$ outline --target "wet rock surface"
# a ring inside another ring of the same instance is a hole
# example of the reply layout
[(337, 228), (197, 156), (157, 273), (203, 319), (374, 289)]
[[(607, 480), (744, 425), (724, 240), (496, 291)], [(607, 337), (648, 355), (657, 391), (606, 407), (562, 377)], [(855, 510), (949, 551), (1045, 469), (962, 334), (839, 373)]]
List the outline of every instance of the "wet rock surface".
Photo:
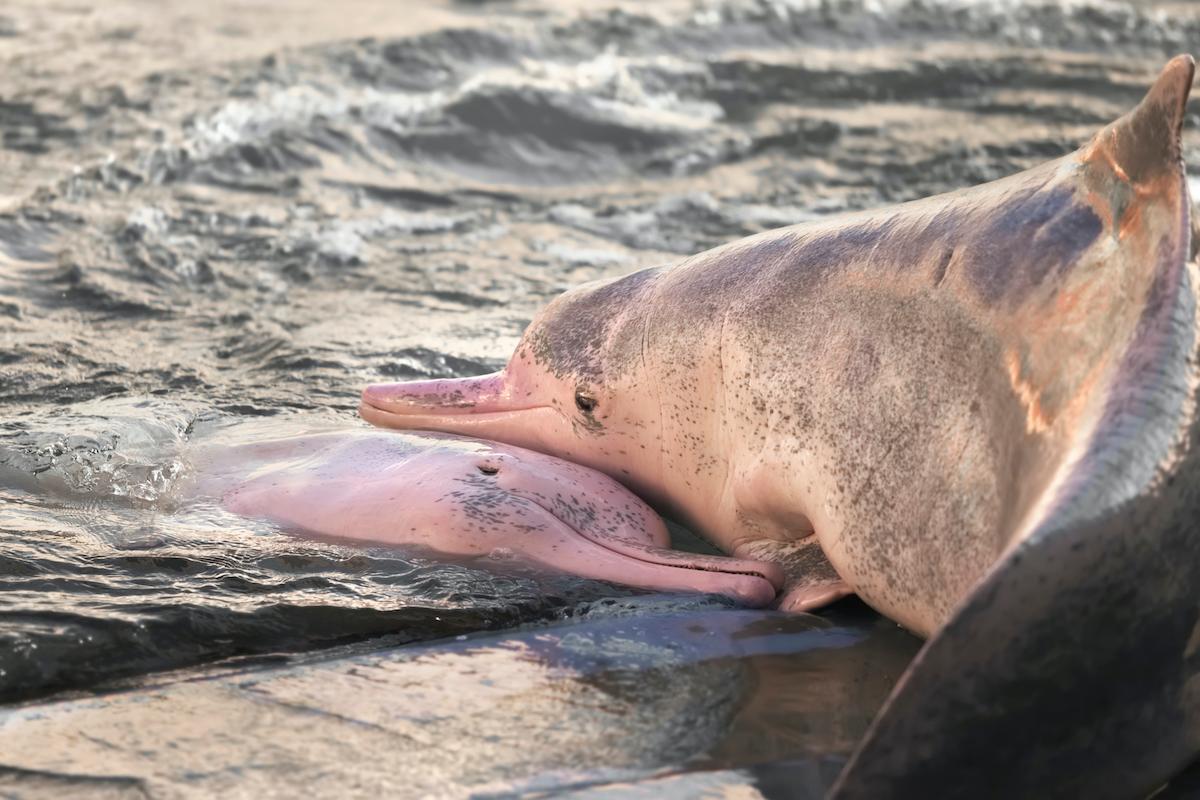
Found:
[[(494, 796), (561, 791), (619, 792), (650, 778), (641, 791), (684, 791), (725, 786), (755, 787), (761, 776), (744, 768), (786, 753), (794, 797), (819, 798), (917, 646), (913, 639), (876, 618), (842, 619), (840, 625), (814, 617), (723, 609), (648, 598), (626, 605), (627, 616), (580, 620), (571, 625), (467, 639), (437, 646), (386, 650), (282, 668), (241, 671), (205, 679), (183, 680), (103, 697), (0, 712), (0, 784), (22, 796), (61, 791), (129, 796), (195, 797), (234, 793), (257, 796), (334, 796), (384, 794), (419, 797)], [(807, 687), (780, 704), (780, 690), (798, 684)]]
[[(152, 15), (136, 2), (55, 6), (20, 0), (0, 15), (0, 446), (0, 699), (9, 703), (126, 685), (165, 668), (231, 669), (229, 659), (277, 659), (349, 643), (376, 647), (619, 611), (632, 593), (591, 582), (300, 541), (260, 525), (173, 508), (170, 490), (185, 467), (177, 455), (200, 423), (233, 416), (273, 416), (297, 427), (334, 418), (354, 426), (358, 390), (369, 381), (476, 374), (500, 366), (533, 313), (560, 290), (594, 278), (618, 275), (772, 227), (923, 196), (997, 178), (1067, 152), (1137, 101), (1167, 57), (1200, 43), (1200, 12), (1186, 3), (789, 2), (738, 0), (631, 5), (431, 3), (418, 13), (373, 0), (334, 5), (298, 0), (285, 15), (272, 4), (161, 4)], [(742, 749), (714, 762), (691, 761), (717, 740), (677, 747), (648, 727), (628, 734), (644, 760), (603, 762), (644, 772), (706, 762), (716, 777), (747, 764), (845, 752), (860, 728), (807, 727), (805, 686), (781, 680), (773, 708), (730, 694), (727, 715), (752, 715), (781, 731), (769, 756)], [(1, 759), (0, 788), (52, 795), (76, 774), (47, 761)], [(99, 772), (88, 793), (152, 792), (144, 761), (122, 773)], [(470, 780), (520, 781), (568, 761), (567, 750)], [(223, 709), (230, 678), (160, 690)], [(80, 743), (83, 701), (54, 708), (57, 741)], [(628, 706), (669, 702), (689, 677), (656, 682)], [(1185, 134), (1185, 160), (1200, 172), (1200, 114), (1192, 110)], [(138, 730), (132, 694), (103, 706)], [(698, 701), (673, 709), (674, 719), (713, 719)], [(880, 646), (903, 662), (914, 646), (902, 636)], [(408, 683), (400, 676), (371, 694), (382, 702)], [(335, 749), (316, 750), (307, 764), (338, 763)], [(277, 763), (305, 761), (298, 738)], [(602, 738), (599, 712), (578, 734)], [(367, 725), (358, 708), (326, 708)], [(546, 719), (581, 719), (547, 706)]]

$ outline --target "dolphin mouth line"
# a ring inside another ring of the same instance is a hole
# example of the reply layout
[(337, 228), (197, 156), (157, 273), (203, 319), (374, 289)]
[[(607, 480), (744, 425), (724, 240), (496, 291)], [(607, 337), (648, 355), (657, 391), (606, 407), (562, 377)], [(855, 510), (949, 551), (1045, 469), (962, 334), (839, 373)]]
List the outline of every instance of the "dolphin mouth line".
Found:
[[(712, 565), (682, 563), (674, 563), (668, 559), (652, 560), (648, 551), (638, 555), (613, 548), (603, 538), (589, 535), (567, 520), (556, 514), (548, 507), (534, 498), (523, 494), (515, 493), (521, 498), (539, 507), (550, 516), (569, 528), (582, 538), (595, 544), (616, 555), (650, 565), (674, 569), (681, 569), (690, 571), (743, 576), (762, 579), (772, 586), (778, 591), (779, 587), (775, 585), (775, 581), (766, 572), (749, 569), (722, 569)], [(647, 551), (651, 549), (637, 542), (625, 540), (632, 550)]]
[(359, 416), (371, 423), (371, 417), (396, 420), (426, 418), (461, 418), (481, 422), (500, 419), (522, 412), (554, 408), (547, 405), (536, 405), (485, 412), (475, 412), (472, 406), (426, 408), (414, 407), (412, 412), (392, 410), (370, 402), (365, 398), (361, 398), (358, 410)]

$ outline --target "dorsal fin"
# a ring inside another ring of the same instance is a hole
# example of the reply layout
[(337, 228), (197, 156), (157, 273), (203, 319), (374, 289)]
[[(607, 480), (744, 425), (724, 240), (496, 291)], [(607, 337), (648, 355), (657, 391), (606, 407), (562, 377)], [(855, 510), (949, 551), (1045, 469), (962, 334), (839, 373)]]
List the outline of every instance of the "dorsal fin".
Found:
[(1092, 152), (1103, 152), (1109, 163), (1118, 167), (1133, 184), (1141, 184), (1159, 177), (1167, 170), (1175, 170), (1181, 158), (1181, 138), (1186, 106), (1192, 85), (1195, 68), (1193, 56), (1183, 54), (1175, 57), (1166, 65), (1153, 85), (1137, 107), (1101, 131), (1092, 144)]

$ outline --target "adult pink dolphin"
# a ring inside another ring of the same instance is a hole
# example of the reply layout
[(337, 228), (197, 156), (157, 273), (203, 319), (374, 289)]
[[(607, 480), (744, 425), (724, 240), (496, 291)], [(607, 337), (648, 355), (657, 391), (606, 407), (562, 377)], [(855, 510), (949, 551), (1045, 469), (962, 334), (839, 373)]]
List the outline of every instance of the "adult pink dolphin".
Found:
[[(483, 378), (367, 388), (360, 412), (373, 424), (470, 432), (557, 454), (603, 470), (665, 503), (732, 554), (825, 556), (850, 588), (883, 613), (930, 639), (900, 681), (832, 793), (835, 800), (937, 798), (1120, 798), (1149, 796), (1200, 752), (1200, 298), (1200, 267), (1191, 262), (1191, 212), (1181, 139), (1195, 61), (1183, 55), (1170, 61), (1141, 103), (1072, 153), (1002, 180), (914, 202), (768, 232), (662, 267), (569, 291), (535, 318), (503, 373)], [(788, 599), (805, 590), (803, 569), (790, 569)]]
[(782, 577), (775, 565), (668, 550), (669, 535), (660, 517), (622, 486), (599, 472), (531, 451), (444, 434), (405, 434), (358, 430), (295, 436), (232, 446), (209, 445), (192, 454), (197, 476), (190, 495), (218, 499), (228, 510), (245, 516), (268, 519), (293, 531), (317, 537), (420, 548), (451, 556), (485, 556), (499, 552), (569, 573), (648, 589), (719, 593), (756, 607), (771, 603)]
[(807, 609), (853, 590), (876, 609), (925, 637), (935, 632), (1003, 556), (1053, 517), (1080, 452), (1099, 435), (1105, 406), (1131, 390), (1125, 361), (1152, 352), (1157, 336), (1139, 321), (1156, 308), (1158, 285), (1181, 274), (1191, 225), (1178, 141), (1194, 63), (1186, 55), (1171, 62), (1139, 108), (1102, 130), (1078, 152), (992, 183), (905, 204), (770, 231), (661, 267), (574, 289), (556, 299), (532, 322), (503, 372), (475, 378), (370, 386), (362, 393), (361, 416), (375, 425), (452, 431), (521, 445), (600, 469), (681, 517), (728, 553), (780, 562), (790, 577), (782, 607)]

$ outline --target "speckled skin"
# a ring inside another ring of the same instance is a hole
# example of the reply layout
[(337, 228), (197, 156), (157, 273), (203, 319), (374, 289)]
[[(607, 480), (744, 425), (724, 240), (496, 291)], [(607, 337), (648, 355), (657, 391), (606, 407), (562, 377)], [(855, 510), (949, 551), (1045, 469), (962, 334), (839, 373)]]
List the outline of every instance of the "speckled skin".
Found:
[(605, 471), (672, 509), (730, 553), (789, 557), (781, 543), (804, 542), (811, 532), (841, 579), (877, 609), (925, 636), (939, 628), (996, 560), (1041, 525), (1114, 392), (1164, 263), (1182, 263), (1189, 227), (1175, 128), (1142, 128), (1180, 109), (1179, 68), (1142, 105), (1073, 155), (994, 183), (895, 207), (769, 232), (700, 254), (672, 267), (651, 269), (563, 294), (533, 322), (504, 373), (484, 378), (371, 387), (364, 392), (363, 415), (376, 424), (469, 432), (549, 452)]
[(1200, 751), (1200, 381), (1200, 320), (1196, 303), (1200, 267), (1187, 262), (1189, 210), (1178, 145), (1183, 106), (1194, 75), (1190, 57), (1171, 61), (1140, 108), (1102, 133), (1083, 153), (1107, 159), (1100, 148), (1110, 148), (1131, 179), (1130, 203), (1124, 213), (1126, 236), (1152, 226), (1149, 286), (1144, 289), (1136, 331), (1102, 400), (1100, 416), (1037, 523), (992, 571), (907, 671), (833, 792), (836, 799), (944, 797), (1145, 798)]
[(192, 455), (197, 477), (189, 492), (194, 497), (212, 497), (237, 514), (269, 519), (293, 531), (316, 537), (415, 547), (453, 556), (498, 556), (529, 561), (579, 575), (651, 589), (723, 593), (751, 605), (764, 605), (773, 599), (782, 575), (770, 564), (668, 551), (669, 537), (663, 522), (650, 508), (615, 481), (595, 471), (542, 454), (443, 434), (406, 434), (371, 431), (344, 431), (269, 440), (234, 446), (208, 445)]
[[(993, 183), (903, 205), (765, 233), (659, 268), (568, 292), (534, 321), (504, 373), (483, 379), (367, 388), (361, 413), (374, 424), (470, 430), (597, 466), (672, 508), (730, 552), (814, 535), (837, 573), (868, 603), (931, 640), (900, 684), (835, 791), (838, 798), (981, 797), (1131, 797), (1151, 789), (1200, 749), (1200, 557), (1196, 393), (1196, 273), (1188, 263), (1191, 225), (1179, 138), (1194, 69), (1190, 56), (1172, 60), (1141, 104), (1069, 156)], [(436, 397), (454, 391), (457, 407), (439, 408)]]
[[(832, 793), (837, 800), (928, 798), (1133, 798), (1147, 795), (1200, 751), (1200, 343), (1187, 191), (1179, 140), (1194, 61), (1178, 55), (1139, 106), (1073, 154), (1008, 179), (915, 203), (756, 236), (661, 269), (570, 291), (535, 321), (505, 372), (480, 384), (371, 387), (364, 396), (364, 416), (380, 425), (420, 425), (489, 433), (590, 463), (672, 505), (728, 549), (814, 529), (825, 554), (863, 599), (931, 638), (901, 680)], [(431, 389), (470, 398), (455, 414), (423, 399)], [(571, 407), (576, 387), (582, 387), (592, 411)]]

